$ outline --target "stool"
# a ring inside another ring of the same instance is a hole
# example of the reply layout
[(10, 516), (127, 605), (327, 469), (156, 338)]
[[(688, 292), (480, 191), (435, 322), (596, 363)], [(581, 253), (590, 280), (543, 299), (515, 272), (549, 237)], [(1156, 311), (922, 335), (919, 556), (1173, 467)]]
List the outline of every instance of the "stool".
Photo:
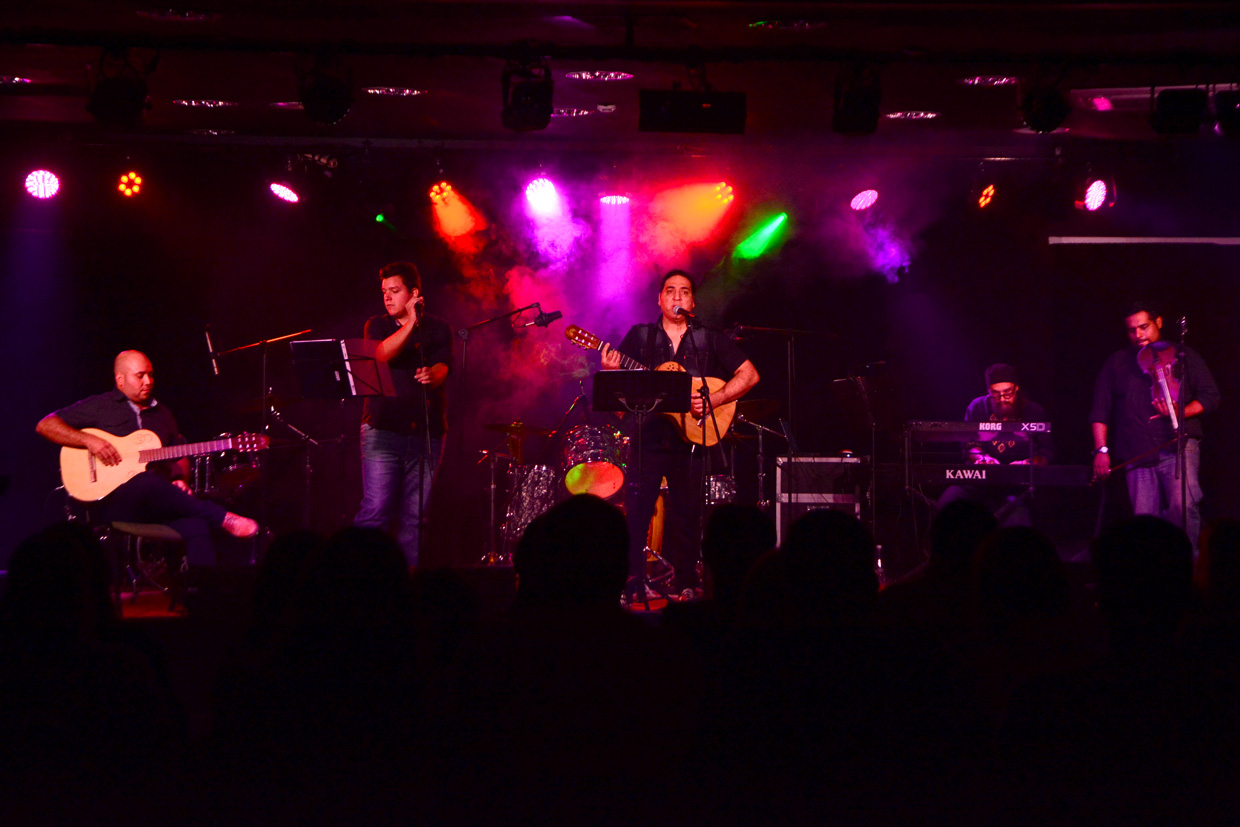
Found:
[[(142, 581), (170, 596), (170, 609), (174, 608), (177, 601), (177, 589), (158, 583), (152, 571), (153, 567), (142, 556), (143, 543), (181, 543), (183, 539), (179, 532), (167, 525), (159, 524), (112, 521), (105, 530), (110, 539), (123, 540), (124, 545), (117, 551), (116, 570), (113, 580), (114, 599), (119, 607), (122, 583), (127, 582), (131, 588), (131, 601), (136, 601)], [(169, 571), (174, 583), (181, 577), (181, 573)]]

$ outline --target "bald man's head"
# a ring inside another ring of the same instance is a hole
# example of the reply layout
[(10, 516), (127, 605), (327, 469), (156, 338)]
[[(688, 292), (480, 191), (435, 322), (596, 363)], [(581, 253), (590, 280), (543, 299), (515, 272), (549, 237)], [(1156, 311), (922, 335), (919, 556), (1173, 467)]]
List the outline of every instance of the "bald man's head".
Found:
[(133, 403), (144, 407), (150, 404), (154, 385), (153, 368), (150, 361), (145, 354), (135, 350), (120, 352), (114, 360), (114, 371), (117, 388)]

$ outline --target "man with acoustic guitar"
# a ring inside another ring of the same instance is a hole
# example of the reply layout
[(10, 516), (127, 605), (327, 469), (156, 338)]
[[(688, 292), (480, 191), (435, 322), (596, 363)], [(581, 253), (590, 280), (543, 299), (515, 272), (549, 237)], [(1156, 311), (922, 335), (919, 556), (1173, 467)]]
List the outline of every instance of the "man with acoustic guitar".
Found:
[[(692, 322), (695, 303), (694, 284), (688, 273), (674, 269), (662, 277), (658, 299), (660, 317), (656, 322), (634, 325), (617, 348), (601, 347), (603, 369), (620, 369), (625, 356), (651, 368), (674, 361), (695, 377), (713, 377), (727, 380), (709, 392), (708, 399), (700, 392), (692, 398), (692, 418), (701, 426), (704, 444), (691, 443), (667, 416), (648, 417), (641, 435), (642, 462), (630, 461), (625, 511), (630, 534), (630, 576), (640, 576), (646, 563), (644, 549), (647, 527), (653, 515), (663, 476), (668, 482), (663, 551), (676, 572), (672, 587), (677, 592), (698, 586), (697, 563), (700, 549), (700, 521), (703, 498), (703, 453), (723, 435), (713, 433), (712, 410), (741, 398), (759, 381), (758, 371), (730, 337)], [(641, 466), (641, 479), (635, 479), (637, 466)]]
[[(152, 364), (143, 353), (131, 350), (120, 353), (114, 360), (115, 390), (84, 399), (43, 418), (36, 427), (38, 433), (55, 444), (84, 451), (92, 476), (104, 477), (110, 468), (132, 465), (133, 475), (100, 498), (93, 518), (102, 522), (121, 521), (168, 524), (184, 537), (187, 559), (192, 567), (214, 566), (215, 556), (209, 529), (218, 527), (237, 537), (252, 537), (259, 528), (254, 520), (229, 512), (218, 504), (196, 499), (183, 479), (188, 475), (188, 464), (184, 458), (171, 462), (153, 462), (149, 468), (120, 448), (124, 438), (141, 431), (153, 432), (162, 446), (176, 445), (183, 442), (174, 415), (153, 397), (154, 378)], [(118, 438), (115, 445), (104, 433)]]

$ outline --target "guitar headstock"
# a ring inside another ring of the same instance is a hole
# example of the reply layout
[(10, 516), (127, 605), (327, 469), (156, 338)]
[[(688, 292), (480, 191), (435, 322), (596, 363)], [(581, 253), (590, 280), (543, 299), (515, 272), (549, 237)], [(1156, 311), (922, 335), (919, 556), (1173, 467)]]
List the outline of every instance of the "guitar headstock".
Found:
[(582, 329), (575, 325), (569, 325), (565, 331), (565, 335), (568, 340), (574, 344), (585, 349), (596, 350), (600, 349), (602, 342), (597, 336)]
[(234, 450), (245, 453), (268, 449), (270, 442), (269, 436), (263, 434), (241, 433), (236, 435), (232, 438)]

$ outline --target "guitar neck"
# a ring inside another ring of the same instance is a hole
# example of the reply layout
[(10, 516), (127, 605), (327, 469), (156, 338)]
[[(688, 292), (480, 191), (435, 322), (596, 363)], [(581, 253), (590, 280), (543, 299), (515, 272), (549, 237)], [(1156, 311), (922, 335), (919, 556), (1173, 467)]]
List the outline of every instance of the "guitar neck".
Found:
[[(619, 354), (621, 367), (628, 370), (650, 370), (651, 368), (647, 365), (629, 357), (621, 352), (617, 351), (613, 346), (612, 351)], [(601, 350), (605, 343), (601, 343), (596, 350)]]
[(190, 456), (212, 453), (234, 449), (234, 439), (230, 437), (211, 441), (170, 446), (143, 450), (139, 451), (138, 461), (144, 463), (172, 460)]

